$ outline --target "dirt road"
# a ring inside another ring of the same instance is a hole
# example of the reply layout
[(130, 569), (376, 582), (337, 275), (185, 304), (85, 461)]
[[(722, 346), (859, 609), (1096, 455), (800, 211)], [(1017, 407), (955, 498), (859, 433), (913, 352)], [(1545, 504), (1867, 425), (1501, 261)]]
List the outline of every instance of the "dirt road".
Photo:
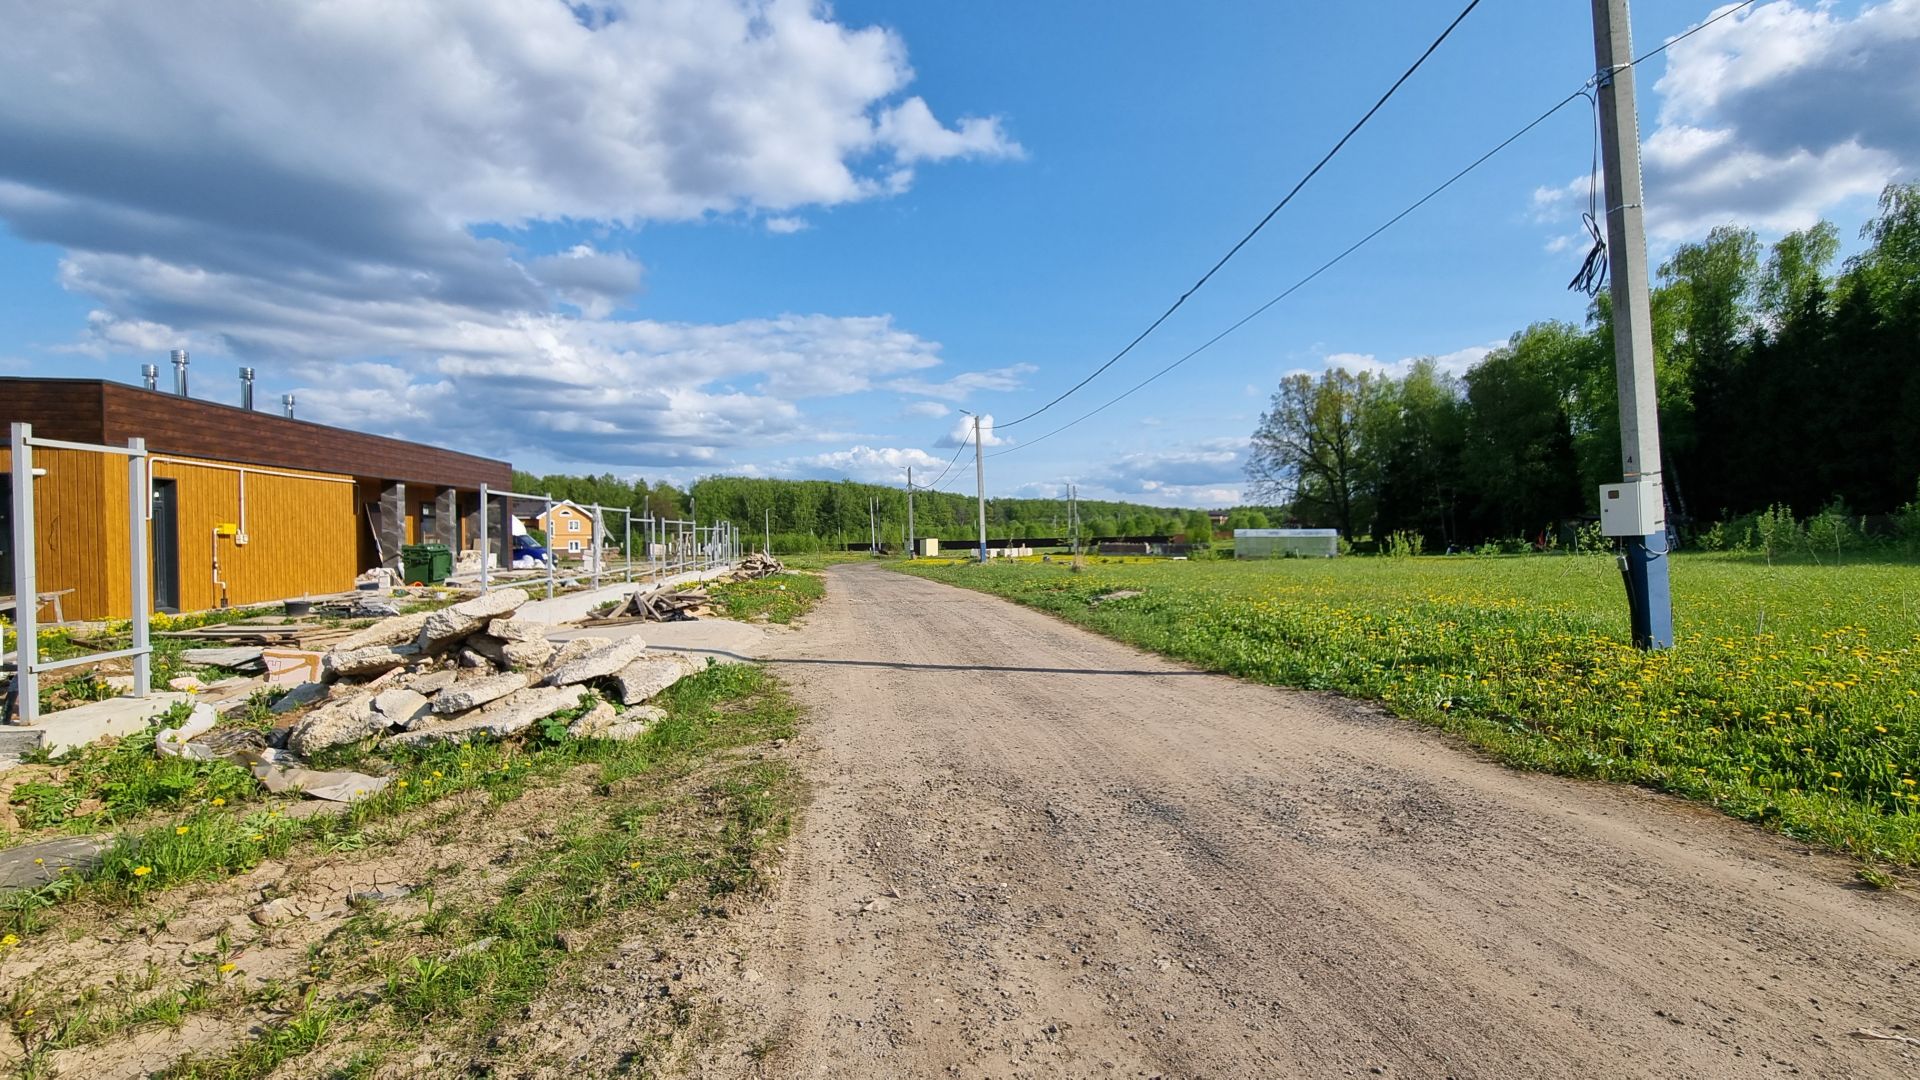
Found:
[(789, 854), (785, 883), (766, 911), (735, 920), (736, 970), (709, 985), (727, 1017), (694, 1071), (723, 1076), (1615, 1077), (1920, 1076), (1920, 1047), (1848, 1037), (1858, 1027), (1920, 1037), (1920, 903), (1851, 886), (1849, 864), (1664, 797), (1510, 771), (1367, 707), (1195, 673), (996, 599), (867, 567), (835, 568), (828, 598), (776, 663), (813, 715), (801, 749), (818, 794)]

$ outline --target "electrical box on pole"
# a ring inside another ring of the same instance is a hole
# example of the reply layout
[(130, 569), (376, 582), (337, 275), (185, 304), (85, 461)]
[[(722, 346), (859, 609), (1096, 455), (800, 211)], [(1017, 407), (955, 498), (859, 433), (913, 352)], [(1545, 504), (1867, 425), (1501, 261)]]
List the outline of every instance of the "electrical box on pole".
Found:
[(1611, 310), (1619, 401), (1624, 485), (1602, 490), (1603, 522), (1608, 503), (1625, 504), (1614, 516), (1615, 527), (1642, 530), (1620, 534), (1624, 551), (1622, 570), (1629, 599), (1633, 642), (1639, 648), (1660, 649), (1672, 645), (1673, 631), (1664, 511), (1649, 509), (1648, 500), (1662, 500), (1662, 469), (1652, 335), (1632, 49), (1626, 0), (1592, 0), (1596, 64), (1595, 80), (1605, 184), (1607, 243), (1611, 276)]

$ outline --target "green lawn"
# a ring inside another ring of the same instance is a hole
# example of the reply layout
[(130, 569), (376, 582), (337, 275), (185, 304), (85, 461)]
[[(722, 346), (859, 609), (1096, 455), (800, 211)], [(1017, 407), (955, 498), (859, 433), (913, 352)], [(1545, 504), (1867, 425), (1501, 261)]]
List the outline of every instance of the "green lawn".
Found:
[[(1920, 566), (1773, 566), (1748, 558), (1682, 554), (1672, 566), (1678, 640), (1674, 649), (1649, 655), (1629, 647), (1625, 597), (1615, 562), (1603, 556), (1102, 563), (1095, 558), (1078, 575), (1063, 564), (896, 563), (908, 573), (995, 593), (1194, 665), (1274, 684), (1329, 690), (1384, 702), (1401, 714), (1447, 728), (1515, 765), (1636, 783), (1681, 794), (1874, 862), (1920, 867)], [(1141, 590), (1138, 597), (1093, 602), (1121, 588)]]

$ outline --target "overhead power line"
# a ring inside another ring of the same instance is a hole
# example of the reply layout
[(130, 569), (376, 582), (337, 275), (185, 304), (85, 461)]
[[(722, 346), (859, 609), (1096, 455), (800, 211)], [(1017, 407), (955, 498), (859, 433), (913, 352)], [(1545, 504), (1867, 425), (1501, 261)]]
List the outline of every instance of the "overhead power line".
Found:
[(1085, 386), (1128, 354), (1197, 292), (1274, 218), (1341, 150), (1443, 43), (1460, 23), (1478, 6), (1481, 0), (1471, 0), (1466, 6), (1412, 64), (1399, 77), (1373, 105), (1287, 193), (1267, 214), (1167, 308), (1123, 348), (1077, 383), (1039, 408), (1020, 417), (997, 425), (1003, 430), (1044, 413)]
[(946, 476), (950, 473), (960, 454), (970, 443), (970, 439), (963, 439), (958, 445), (953, 456), (943, 470), (939, 477), (927, 485), (923, 485), (922, 490), (934, 490)]
[[(1120, 394), (1073, 420), (1038, 437), (997, 452), (989, 457), (1002, 456), (1029, 448), (1071, 428), (1131, 396), (1227, 337), (1333, 267), (1446, 190), (1577, 99), (1587, 98), (1591, 87), (1602, 77), (1597, 73), (1580, 88), (1559, 101), (1514, 132), (1455, 174), (1348, 247), (1278, 294), (1197, 347)], [(1626, 67), (1636, 66), (1756, 2), (1745, 0), (1634, 59)]]

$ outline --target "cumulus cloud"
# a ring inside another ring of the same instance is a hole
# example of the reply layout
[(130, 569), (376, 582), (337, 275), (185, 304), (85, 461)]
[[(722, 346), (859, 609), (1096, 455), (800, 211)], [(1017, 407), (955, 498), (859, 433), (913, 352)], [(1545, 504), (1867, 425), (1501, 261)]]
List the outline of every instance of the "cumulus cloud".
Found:
[[(1885, 0), (1864, 5), (1849, 19), (1828, 3), (1775, 0), (1726, 17), (1669, 50), (1664, 71), (1652, 85), (1660, 107), (1642, 145), (1648, 233), (1658, 243), (1692, 239), (1716, 225), (1734, 221), (1777, 233), (1808, 226), (1840, 203), (1876, 194), (1885, 184), (1920, 171), (1920, 0)], [(1534, 212), (1559, 219), (1587, 199), (1588, 177), (1582, 176), (1564, 187), (1541, 188), (1534, 196)]]
[(949, 415), (952, 410), (945, 404), (934, 401), (917, 401), (907, 405), (904, 411), (907, 415), (932, 418), (940, 418)]
[(1247, 443), (1242, 437), (1219, 437), (1123, 454), (1088, 474), (1083, 497), (1096, 497), (1096, 492), (1131, 501), (1142, 501), (1165, 506), (1219, 506), (1235, 504), (1241, 498), (1239, 485)]
[[(0, 0), (0, 219), (23, 239), (62, 247), (61, 284), (97, 302), (78, 348), (104, 356), (190, 345), (231, 354), (298, 383), (303, 414), (473, 446), (476, 431), (590, 463), (718, 460), (728, 446), (793, 428), (803, 398), (857, 392), (938, 364), (937, 347), (876, 317), (789, 316), (708, 326), (610, 318), (640, 290), (644, 267), (622, 244), (645, 222), (762, 214), (773, 232), (803, 227), (794, 210), (883, 197), (905, 190), (915, 163), (1019, 155), (996, 117), (944, 125), (921, 99), (899, 97), (912, 78), (904, 45), (890, 30), (848, 27), (810, 0), (660, 0), (579, 5), (502, 0), (409, 3), (209, 0), (188, 6), (88, 0), (50, 6)], [(595, 242), (554, 245), (546, 236), (572, 234)]]
[[(1383, 361), (1371, 353), (1343, 352), (1328, 354), (1324, 360), (1324, 370), (1343, 369), (1354, 374), (1368, 372), (1396, 378), (1405, 376), (1419, 359), (1427, 359), (1433, 361), (1437, 369), (1444, 374), (1460, 376), (1493, 351), (1507, 343), (1503, 339), (1484, 344), (1467, 346), (1445, 353), (1403, 357), (1393, 361)], [(1289, 372), (1288, 374), (1304, 373), (1313, 376), (1314, 372)]]
[[(972, 415), (959, 416), (954, 426), (947, 435), (936, 441), (935, 446), (948, 447), (972, 446), (974, 437), (975, 421)], [(1013, 444), (1014, 440), (997, 436), (994, 432), (994, 417), (987, 413), (978, 417), (980, 446), (990, 448)]]
[(946, 461), (915, 448), (872, 447), (859, 444), (848, 449), (790, 459), (779, 464), (781, 474), (830, 479), (847, 478), (876, 483), (903, 483), (907, 467), (922, 471), (918, 482), (929, 481), (944, 468)]
[(776, 215), (768, 217), (764, 223), (767, 230), (772, 233), (782, 235), (788, 235), (809, 229), (809, 224), (805, 219), (795, 216)]
[(954, 401), (964, 401), (975, 392), (1002, 392), (1020, 388), (1023, 384), (1023, 377), (1038, 370), (1036, 366), (1024, 362), (1002, 368), (962, 373), (946, 380), (937, 382), (916, 378), (897, 379), (889, 383), (889, 387), (900, 392)]

